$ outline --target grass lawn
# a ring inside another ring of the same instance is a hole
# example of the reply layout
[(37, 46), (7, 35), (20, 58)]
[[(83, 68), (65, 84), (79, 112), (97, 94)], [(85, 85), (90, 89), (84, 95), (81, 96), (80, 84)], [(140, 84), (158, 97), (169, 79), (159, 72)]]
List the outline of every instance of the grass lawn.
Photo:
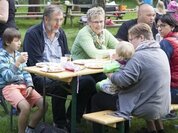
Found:
[[(63, 29), (65, 30), (68, 40), (68, 44), (70, 49), (76, 36), (79, 30), (78, 20), (80, 19), (76, 18), (75, 17), (73, 26), (72, 28), (69, 22), (69, 18), (66, 25), (63, 25)], [(41, 22), (41, 20), (39, 19), (17, 19), (16, 22), (19, 29), (22, 34), (22, 42), (26, 31), (29, 27), (33, 25)], [(0, 133), (10, 133), (10, 116), (4, 113), (2, 107), (0, 107)], [(178, 124), (178, 120), (166, 120), (168, 121), (164, 121), (164, 126), (166, 130), (166, 133), (178, 133), (178, 129), (176, 129), (174, 128), (174, 124)], [(131, 133), (143, 126), (144, 126), (144, 124), (143, 120), (139, 119), (133, 119), (131, 123)], [(82, 122), (79, 126), (84, 129), (85, 132), (86, 130), (86, 133), (91, 133), (91, 123), (84, 120), (82, 120)], [(49, 104), (49, 107), (46, 116), (46, 122), (51, 123), (52, 123), (52, 114), (50, 101), (51, 101), (50, 97), (47, 97), (47, 100)], [(125, 0), (124, 2), (126, 3), (129, 8), (133, 8), (135, 5), (135, 4), (134, 0)], [(13, 132), (16, 133), (17, 133), (17, 118), (18, 117), (14, 116), (14, 128)], [(126, 14), (124, 17), (125, 19), (134, 18), (137, 16), (134, 14)], [(110, 28), (109, 31), (111, 31), (114, 36), (119, 28)], [(113, 129), (109, 129), (109, 132), (111, 133), (115, 133), (118, 132)]]

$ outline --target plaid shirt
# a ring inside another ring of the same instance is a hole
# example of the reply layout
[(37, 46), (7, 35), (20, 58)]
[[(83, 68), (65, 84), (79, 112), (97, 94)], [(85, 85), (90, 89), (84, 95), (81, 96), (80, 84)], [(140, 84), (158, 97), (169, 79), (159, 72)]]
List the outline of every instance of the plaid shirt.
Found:
[(23, 70), (23, 66), (24, 67), (27, 65), (24, 63), (22, 64), (18, 67), (15, 66), (16, 59), (19, 57), (20, 53), (17, 51), (15, 51), (15, 57), (12, 57), (5, 49), (1, 48), (0, 51), (0, 87), (1, 89), (7, 85), (12, 84), (24, 84), (28, 86), (32, 86), (33, 88), (33, 84), (31, 76), (29, 73)]

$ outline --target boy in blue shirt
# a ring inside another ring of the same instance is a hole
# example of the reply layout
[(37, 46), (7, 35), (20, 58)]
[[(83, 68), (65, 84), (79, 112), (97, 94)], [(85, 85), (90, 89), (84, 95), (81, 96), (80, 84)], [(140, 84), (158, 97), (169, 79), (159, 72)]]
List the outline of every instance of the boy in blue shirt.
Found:
[[(16, 108), (20, 111), (18, 119), (18, 133), (31, 133), (35, 132), (33, 130), (38, 123), (41, 119), (43, 115), (43, 99), (41, 95), (35, 91), (32, 80), (31, 75), (27, 72), (23, 70), (23, 66), (24, 68), (26, 66), (26, 62), (28, 58), (28, 54), (27, 53), (23, 53), (23, 54), (17, 51), (20, 47), (21, 45), (20, 36), (21, 38), (20, 32), (13, 28), (8, 28), (4, 31), (3, 36), (3, 48), (0, 49), (0, 88), (3, 88), (2, 91), (4, 97), (12, 106)], [(28, 127), (27, 125), (28, 121), (28, 117), (30, 112), (31, 107), (35, 106), (38, 108), (31, 117), (31, 119), (29, 122)]]

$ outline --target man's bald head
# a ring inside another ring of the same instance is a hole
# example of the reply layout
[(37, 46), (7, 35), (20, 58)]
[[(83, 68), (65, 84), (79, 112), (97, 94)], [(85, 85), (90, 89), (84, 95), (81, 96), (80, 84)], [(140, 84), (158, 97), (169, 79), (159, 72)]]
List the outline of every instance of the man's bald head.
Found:
[(147, 4), (143, 4), (139, 6), (138, 13), (138, 21), (137, 19), (138, 23), (145, 23), (151, 26), (152, 26), (153, 23), (155, 19), (156, 14), (154, 9), (151, 5)]

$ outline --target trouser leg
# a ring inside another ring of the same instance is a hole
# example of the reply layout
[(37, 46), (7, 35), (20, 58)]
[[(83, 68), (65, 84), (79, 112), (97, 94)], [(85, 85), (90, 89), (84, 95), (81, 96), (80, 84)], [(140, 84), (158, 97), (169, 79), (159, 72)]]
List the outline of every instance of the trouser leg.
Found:
[[(79, 78), (79, 93), (77, 95), (77, 114), (76, 119), (77, 117), (77, 122), (79, 123), (84, 112), (87, 106), (88, 102), (92, 95), (95, 90), (95, 82), (93, 78), (92, 77), (88, 75), (89, 76), (83, 76)], [(71, 117), (71, 103), (70, 105), (67, 112), (67, 116), (69, 119), (70, 121)]]
[[(95, 94), (92, 99), (92, 112), (95, 112), (108, 109), (112, 110), (116, 110), (116, 105), (117, 95), (110, 95), (102, 92), (98, 92), (100, 93)], [(102, 125), (95, 123), (93, 123), (93, 133), (101, 133), (103, 129)]]

